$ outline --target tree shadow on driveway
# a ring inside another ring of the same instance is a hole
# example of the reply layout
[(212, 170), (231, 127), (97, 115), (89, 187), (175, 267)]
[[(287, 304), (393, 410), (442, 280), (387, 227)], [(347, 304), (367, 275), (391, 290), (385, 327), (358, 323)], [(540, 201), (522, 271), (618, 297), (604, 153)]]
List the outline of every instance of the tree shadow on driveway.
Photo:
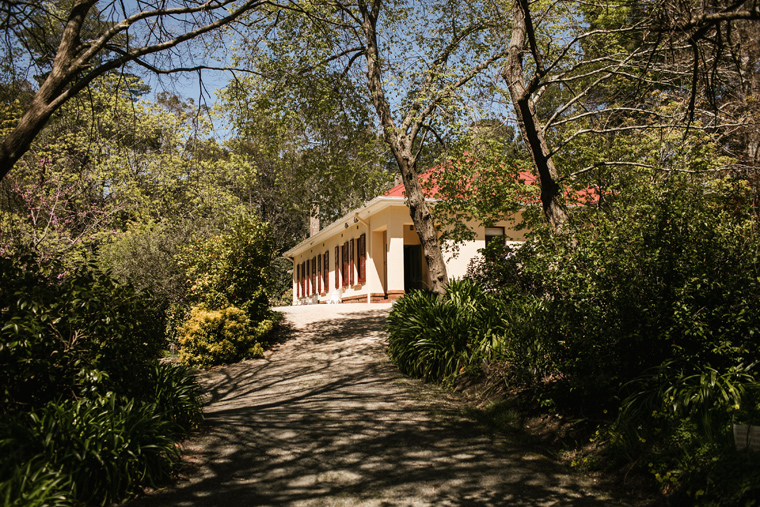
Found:
[(463, 419), (433, 397), (423, 400), (411, 393), (407, 381), (387, 359), (384, 327), (387, 310), (329, 309), (317, 317), (286, 313), (287, 317), (296, 321), (297, 334), (266, 360), (248, 361), (206, 373), (203, 382), (209, 395), (204, 430), (189, 440), (185, 450), (186, 473), (176, 485), (132, 501), (131, 506), (318, 506), (366, 505), (385, 506), (517, 506), (538, 505), (593, 506), (611, 505), (611, 499), (582, 479), (568, 473), (566, 469), (521, 444), (487, 436), (472, 422)]

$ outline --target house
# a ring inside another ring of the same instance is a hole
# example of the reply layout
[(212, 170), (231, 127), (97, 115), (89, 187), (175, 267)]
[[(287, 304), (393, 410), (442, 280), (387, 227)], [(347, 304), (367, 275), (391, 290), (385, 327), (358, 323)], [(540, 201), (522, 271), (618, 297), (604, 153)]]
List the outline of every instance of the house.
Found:
[[(350, 302), (375, 302), (397, 299), (412, 289), (429, 288), (431, 284), (421, 245), (406, 204), (403, 185), (398, 185), (332, 223), (284, 253), (293, 263), (293, 304), (305, 303)], [(522, 243), (526, 231), (516, 230), (515, 225), (521, 222), (521, 211), (490, 227), (485, 227), (474, 222), (467, 224), (475, 233), (475, 239), (460, 245), (456, 254), (444, 254), (449, 278), (460, 278), (465, 275), (468, 264), (489, 241), (496, 240)], [(519, 176), (535, 180), (529, 174)], [(434, 203), (436, 199), (429, 198), (428, 202)]]

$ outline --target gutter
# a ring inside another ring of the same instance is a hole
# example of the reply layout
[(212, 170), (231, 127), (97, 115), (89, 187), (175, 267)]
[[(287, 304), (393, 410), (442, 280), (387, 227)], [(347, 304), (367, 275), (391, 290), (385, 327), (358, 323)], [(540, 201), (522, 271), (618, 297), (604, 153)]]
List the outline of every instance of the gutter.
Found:
[(323, 238), (328, 237), (334, 232), (340, 230), (344, 222), (355, 220), (357, 214), (378, 206), (384, 207), (390, 205), (396, 204), (400, 205), (406, 202), (406, 198), (382, 196), (378, 196), (365, 205), (350, 212), (338, 219), (319, 231), (319, 233), (302, 241), (302, 242), (283, 253), (283, 256), (290, 258), (296, 252), (302, 249), (308, 249), (310, 243), (314, 243), (321, 242)]

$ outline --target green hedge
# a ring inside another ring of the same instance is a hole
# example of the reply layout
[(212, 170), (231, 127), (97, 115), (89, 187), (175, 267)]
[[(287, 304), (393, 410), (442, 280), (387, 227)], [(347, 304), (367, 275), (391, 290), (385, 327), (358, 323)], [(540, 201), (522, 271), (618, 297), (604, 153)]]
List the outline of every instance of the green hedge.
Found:
[[(635, 465), (651, 473), (674, 500), (686, 505), (740, 505), (760, 495), (757, 473), (738, 464), (757, 461), (753, 454), (735, 452), (731, 428), (732, 421), (760, 423), (760, 340), (760, 238), (756, 190), (745, 181), (674, 175), (666, 177), (649, 174), (631, 179), (623, 191), (606, 197), (605, 206), (573, 210), (572, 219), (563, 235), (540, 226), (513, 258), (505, 260), (503, 255), (486, 255), (484, 263), (469, 270), (473, 281), (490, 290), (477, 296), (482, 301), (501, 300), (496, 311), (502, 323), (480, 324), (479, 319), (491, 318), (471, 304), (452, 304), (450, 296), (408, 295), (395, 307), (389, 320), (390, 354), (405, 372), (437, 380), (470, 364), (475, 356), (500, 365), (507, 380), (530, 388), (531, 395), (558, 408), (604, 421), (599, 433), (609, 444), (606, 449), (629, 466)], [(720, 475), (725, 484), (706, 479), (719, 465), (734, 472)], [(490, 348), (482, 345), (490, 335)]]

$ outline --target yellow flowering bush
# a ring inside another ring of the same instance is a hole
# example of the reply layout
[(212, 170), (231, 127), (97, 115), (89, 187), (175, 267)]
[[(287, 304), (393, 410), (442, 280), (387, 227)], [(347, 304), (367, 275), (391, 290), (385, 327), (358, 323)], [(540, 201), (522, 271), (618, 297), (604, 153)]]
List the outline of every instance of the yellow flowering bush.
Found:
[(263, 356), (263, 350), (257, 339), (260, 335), (258, 326), (254, 327), (250, 326), (250, 320), (244, 311), (234, 306), (229, 306), (220, 310), (209, 310), (203, 305), (199, 305), (192, 308), (188, 319), (179, 330), (180, 360), (185, 364), (206, 368), (214, 365), (233, 362), (243, 359)]

